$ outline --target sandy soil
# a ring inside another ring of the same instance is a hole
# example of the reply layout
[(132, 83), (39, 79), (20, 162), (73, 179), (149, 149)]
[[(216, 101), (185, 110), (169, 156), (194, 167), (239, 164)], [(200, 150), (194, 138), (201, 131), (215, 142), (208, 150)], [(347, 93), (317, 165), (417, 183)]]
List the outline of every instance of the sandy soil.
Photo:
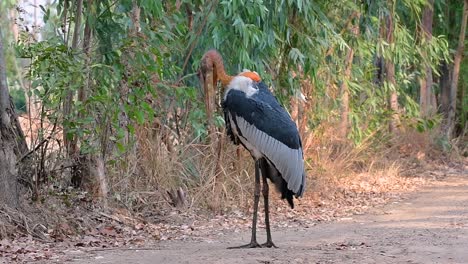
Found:
[[(95, 251), (86, 255), (70, 252), (71, 263), (79, 264), (104, 263), (216, 263), (368, 263), (468, 263), (468, 174), (448, 177), (444, 180), (413, 194), (404, 201), (376, 208), (367, 214), (348, 218), (343, 218), (338, 221), (319, 224), (310, 228), (282, 229), (276, 228), (273, 233), (273, 240), (279, 248), (275, 249), (226, 249), (227, 247), (247, 243), (250, 238), (250, 230), (218, 236), (216, 240), (208, 239), (202, 241), (163, 241), (145, 249), (117, 249), (102, 251)], [(265, 240), (263, 229), (259, 229), (260, 243)]]

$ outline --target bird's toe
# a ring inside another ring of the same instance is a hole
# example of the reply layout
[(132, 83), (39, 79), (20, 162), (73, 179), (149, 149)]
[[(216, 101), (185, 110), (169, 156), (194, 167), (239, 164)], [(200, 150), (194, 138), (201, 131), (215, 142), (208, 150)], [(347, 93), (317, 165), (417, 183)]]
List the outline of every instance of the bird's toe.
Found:
[(255, 241), (253, 241), (248, 244), (239, 246), (232, 247), (228, 247), (228, 249), (233, 249), (250, 248), (260, 248), (263, 246), (261, 245)]
[(267, 242), (261, 245), (261, 247), (274, 248), (279, 248), (271, 241), (267, 241)]

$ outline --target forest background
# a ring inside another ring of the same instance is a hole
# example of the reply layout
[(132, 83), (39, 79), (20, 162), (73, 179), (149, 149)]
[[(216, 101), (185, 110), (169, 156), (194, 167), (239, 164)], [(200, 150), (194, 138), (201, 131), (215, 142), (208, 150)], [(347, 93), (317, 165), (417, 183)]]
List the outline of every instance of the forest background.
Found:
[[(0, 3), (0, 67), (0, 113), (2, 117), (0, 167), (0, 202), (12, 213), (2, 224), (0, 237), (12, 235), (8, 226), (25, 226), (13, 221), (12, 215), (31, 214), (31, 206), (55, 212), (48, 202), (53, 200), (66, 208), (82, 203), (104, 209), (123, 208), (131, 215), (152, 215), (173, 207), (219, 213), (240, 207), (248, 208), (252, 192), (252, 160), (246, 152), (234, 146), (225, 138), (224, 123), (219, 106), (220, 93), (206, 93), (199, 81), (199, 66), (203, 53), (212, 48), (220, 50), (228, 73), (236, 74), (246, 68), (258, 72), (297, 123), (303, 140), (309, 186), (303, 202), (315, 206), (325, 199), (348, 199), (349, 192), (385, 192), (404, 188), (396, 183), (419, 170), (427, 170), (427, 166), (467, 160), (468, 64), (465, 47), (468, 1), (455, 0), (304, 1), (300, 0), (258, 1), (241, 0), (185, 1), (91, 0), (25, 1), (7, 0)], [(33, 16), (28, 15), (22, 4), (36, 2)], [(44, 237), (39, 231), (25, 228), (24, 232)], [(51, 226), (58, 221), (43, 221)], [(209, 101), (214, 99), (215, 107), (210, 107)]]

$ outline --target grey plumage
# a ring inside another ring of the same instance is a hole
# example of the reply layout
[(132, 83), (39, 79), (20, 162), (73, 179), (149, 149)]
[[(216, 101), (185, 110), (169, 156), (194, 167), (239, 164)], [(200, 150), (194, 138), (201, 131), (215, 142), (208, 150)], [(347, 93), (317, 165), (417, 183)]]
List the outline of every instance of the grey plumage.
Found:
[[(236, 118), (239, 131), (242, 136), (248, 143), (247, 145), (243, 142), (248, 148), (256, 148), (257, 151), (264, 155), (275, 167), (279, 171), (286, 182), (289, 190), (293, 191), (296, 195), (296, 197), (301, 197), (305, 186), (304, 167), (302, 148), (294, 149), (289, 148), (289, 147), (255, 127), (253, 124), (249, 124), (245, 119), (237, 115)], [(251, 152), (255, 150), (249, 149)]]

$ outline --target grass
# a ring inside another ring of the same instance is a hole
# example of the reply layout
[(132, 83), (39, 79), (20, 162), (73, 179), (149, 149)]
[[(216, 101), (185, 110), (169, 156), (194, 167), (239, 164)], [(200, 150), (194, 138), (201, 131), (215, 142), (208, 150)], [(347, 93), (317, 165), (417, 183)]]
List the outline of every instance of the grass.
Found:
[[(112, 210), (123, 210), (128, 215), (158, 221), (174, 211), (185, 212), (195, 215), (228, 214), (241, 211), (247, 214), (253, 204), (254, 164), (249, 153), (241, 147), (233, 145), (222, 131), (210, 138), (217, 138), (210, 143), (187, 136), (177, 137), (168, 130), (148, 123), (135, 129), (135, 140), (131, 149), (111, 162), (107, 162), (106, 173), (109, 189), (108, 200)], [(397, 138), (382, 140), (370, 137), (358, 146), (333, 137), (334, 125), (323, 125), (319, 130), (322, 135), (310, 133), (303, 140), (309, 146), (306, 150), (307, 190), (294, 211), (290, 210), (285, 202), (280, 200), (275, 188), (270, 188), (273, 213), (276, 220), (289, 216), (306, 221), (313, 219), (330, 219), (337, 216), (361, 212), (370, 206), (383, 203), (399, 193), (412, 190), (427, 181), (421, 177), (423, 170), (430, 171), (437, 164), (453, 159), (453, 153), (445, 154), (434, 144), (437, 133), (432, 132), (420, 133), (407, 128)], [(68, 212), (69, 208), (78, 207), (82, 208), (84, 214), (89, 214), (88, 210), (102, 210), (94, 203), (93, 190), (86, 192), (69, 189), (63, 181), (67, 177), (63, 170), (59, 176), (57, 171), (48, 171), (50, 178), (47, 187), (42, 185), (39, 202), (31, 206), (43, 211), (37, 221), (47, 228), (51, 225), (60, 226), (61, 221), (74, 222), (68, 226), (81, 226), (80, 222), (71, 218), (59, 219), (63, 212)], [(8, 216), (4, 215), (0, 220), (0, 226), (4, 233), (13, 230), (12, 226), (21, 226), (28, 232), (27, 224), (9, 223)], [(45, 154), (49, 157), (61, 157), (52, 146)], [(10, 213), (10, 219), (27, 219), (18, 214)], [(463, 161), (463, 157), (458, 155), (457, 161)], [(73, 215), (81, 215), (77, 211)]]
[[(171, 205), (177, 204), (177, 198), (184, 199), (183, 210), (205, 210), (209, 212), (228, 212), (234, 209), (249, 209), (253, 199), (254, 167), (252, 159), (246, 150), (231, 143), (220, 132), (216, 137), (223, 141), (220, 152), (218, 140), (212, 143), (202, 143), (198, 140), (186, 141), (177, 141), (173, 137), (170, 142), (164, 139), (164, 134), (146, 127), (137, 130), (137, 143), (134, 151), (128, 153), (122, 161), (112, 166), (108, 173), (112, 196), (119, 204), (132, 211), (148, 213), (160, 211), (162, 207), (170, 211)], [(381, 143), (377, 147), (373, 138), (357, 146), (344, 141), (338, 142), (329, 138), (311, 136), (318, 138), (307, 151), (307, 162), (308, 186), (303, 202), (317, 205), (323, 200), (346, 200), (351, 194), (362, 195), (376, 195), (397, 192), (412, 189), (413, 184), (418, 185), (422, 180), (403, 177), (401, 172), (414, 165), (411, 160), (420, 160), (419, 165), (425, 165), (426, 154), (430, 158), (432, 149), (428, 134), (416, 134), (413, 132), (402, 135), (397, 141)], [(273, 199), (278, 203), (278, 194), (272, 194)], [(177, 193), (183, 193), (178, 198)], [(167, 144), (172, 144), (169, 148)]]
[[(253, 163), (250, 157), (242, 156), (241, 160), (242, 168), (235, 169), (237, 161), (236, 151), (237, 147), (230, 144), (223, 144), (220, 158), (218, 141), (208, 144), (193, 140), (184, 144), (171, 142), (172, 146), (168, 147), (169, 142), (163, 140), (163, 135), (146, 127), (139, 129), (136, 136), (138, 140), (134, 151), (127, 153), (121, 162), (117, 162), (110, 170), (109, 178), (111, 193), (115, 193), (116, 199), (127, 208), (138, 211), (144, 207), (155, 209), (159, 206), (174, 204), (169, 194), (178, 190), (184, 193), (185, 204), (187, 208), (197, 208), (201, 207), (217, 211), (222, 210), (232, 204), (247, 204), (247, 195), (252, 189), (251, 173), (253, 169)], [(219, 137), (224, 141), (224, 136)]]

